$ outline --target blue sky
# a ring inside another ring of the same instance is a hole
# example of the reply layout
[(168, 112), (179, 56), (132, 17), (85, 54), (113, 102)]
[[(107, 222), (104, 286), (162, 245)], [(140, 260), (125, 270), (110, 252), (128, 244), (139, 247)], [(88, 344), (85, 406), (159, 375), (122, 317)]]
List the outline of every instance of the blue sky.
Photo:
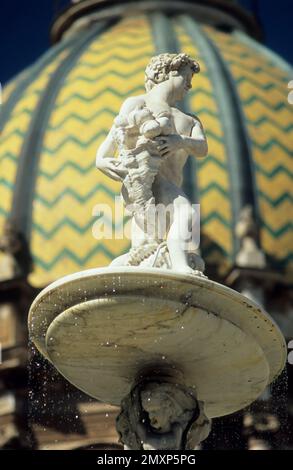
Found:
[[(50, 25), (53, 19), (58, 0), (1, 0), (0, 7), (0, 82), (4, 83), (33, 62), (46, 50), (50, 47), (49, 34)], [(261, 23), (265, 34), (265, 43), (289, 62), (293, 62), (292, 32), (293, 28), (293, 0), (239, 0), (243, 5), (258, 14)], [(66, 4), (66, 0), (61, 0), (61, 4)]]

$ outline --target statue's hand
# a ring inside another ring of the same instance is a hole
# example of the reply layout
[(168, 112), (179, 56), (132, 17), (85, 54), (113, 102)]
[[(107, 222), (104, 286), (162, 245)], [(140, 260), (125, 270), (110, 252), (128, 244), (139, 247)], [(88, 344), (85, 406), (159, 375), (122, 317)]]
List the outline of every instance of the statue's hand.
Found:
[(158, 147), (157, 147), (162, 157), (167, 157), (172, 153), (177, 150), (181, 150), (184, 146), (184, 139), (178, 134), (170, 134), (172, 135), (164, 136), (159, 136), (155, 139), (158, 143)]
[(105, 174), (113, 179), (117, 181), (123, 181), (127, 174), (127, 169), (123, 166), (121, 162), (115, 158), (102, 158), (96, 160), (96, 167)]

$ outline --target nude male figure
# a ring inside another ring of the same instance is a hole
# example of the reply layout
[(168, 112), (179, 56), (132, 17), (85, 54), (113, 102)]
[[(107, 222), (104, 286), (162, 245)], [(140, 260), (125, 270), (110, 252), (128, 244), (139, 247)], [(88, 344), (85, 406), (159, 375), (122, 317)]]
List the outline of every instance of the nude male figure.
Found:
[[(199, 158), (206, 157), (208, 148), (203, 128), (198, 118), (183, 113), (175, 105), (181, 101), (192, 87), (191, 83), (193, 75), (199, 71), (199, 64), (185, 54), (161, 54), (152, 59), (146, 69), (146, 93), (138, 96), (127, 98), (121, 108), (119, 116), (126, 117), (135, 110), (147, 108), (155, 115), (164, 112), (169, 116), (172, 131), (169, 135), (159, 136), (155, 138), (158, 150), (163, 160), (161, 164), (153, 185), (153, 194), (155, 198), (156, 204), (173, 205), (172, 218), (166, 238), (173, 271), (191, 273), (192, 269), (188, 266), (186, 251), (187, 242), (190, 238), (190, 231), (193, 215), (193, 207), (181, 188), (183, 177), (183, 168), (189, 155)], [(127, 175), (127, 170), (123, 165), (120, 159), (113, 157), (117, 147), (113, 126), (107, 137), (98, 150), (96, 160), (96, 167), (110, 177), (121, 182)], [(132, 247), (142, 243), (147, 234), (143, 234), (141, 229), (134, 222), (132, 232)]]

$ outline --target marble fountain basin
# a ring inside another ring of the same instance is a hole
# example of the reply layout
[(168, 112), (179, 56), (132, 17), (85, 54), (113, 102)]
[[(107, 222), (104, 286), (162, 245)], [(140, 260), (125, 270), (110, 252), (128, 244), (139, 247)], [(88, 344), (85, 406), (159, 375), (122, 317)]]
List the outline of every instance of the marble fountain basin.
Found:
[(29, 315), (29, 329), (31, 338), (39, 350), (69, 382), (89, 395), (109, 404), (118, 405), (147, 370), (158, 374), (166, 368), (174, 374), (174, 378), (195, 390), (198, 399), (205, 403), (205, 412), (209, 418), (227, 415), (243, 408), (253, 402), (280, 373), (286, 363), (286, 344), (279, 329), (272, 319), (260, 306), (237, 292), (204, 277), (174, 273), (169, 270), (154, 268), (126, 267), (106, 267), (79, 272), (65, 277), (51, 284), (40, 293), (32, 304)]

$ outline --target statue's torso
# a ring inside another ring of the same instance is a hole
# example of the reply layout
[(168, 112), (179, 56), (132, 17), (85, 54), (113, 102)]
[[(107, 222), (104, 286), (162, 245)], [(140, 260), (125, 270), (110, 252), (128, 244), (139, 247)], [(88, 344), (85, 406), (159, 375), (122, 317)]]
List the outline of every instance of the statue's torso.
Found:
[[(167, 103), (151, 100), (153, 99), (148, 99), (148, 95), (137, 96), (132, 102), (134, 108), (135, 107), (142, 108), (146, 106), (149, 109), (156, 115), (163, 112), (169, 114), (170, 126), (170, 134), (177, 134), (190, 137), (194, 123), (194, 119), (192, 117), (185, 114), (175, 107), (170, 107)], [(183, 177), (181, 173), (187, 159), (188, 155), (185, 150), (174, 150), (168, 157), (164, 157), (159, 169), (158, 175), (163, 177), (177, 186), (181, 186)], [(129, 135), (127, 139), (127, 149), (135, 148), (141, 138), (138, 131)]]

